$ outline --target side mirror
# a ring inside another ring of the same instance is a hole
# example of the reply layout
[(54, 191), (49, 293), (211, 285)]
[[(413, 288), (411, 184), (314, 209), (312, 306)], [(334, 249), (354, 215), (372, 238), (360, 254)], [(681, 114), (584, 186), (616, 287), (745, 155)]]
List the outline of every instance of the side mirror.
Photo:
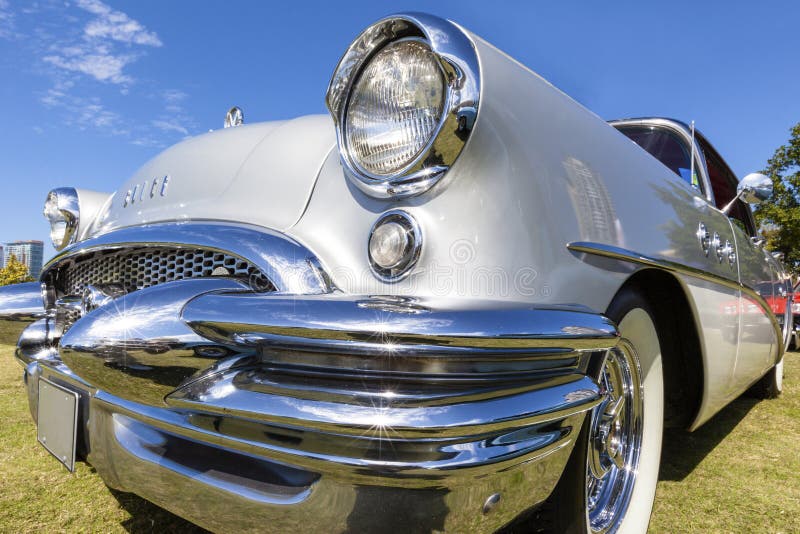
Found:
[(770, 177), (759, 173), (751, 173), (744, 177), (740, 182), (737, 188), (737, 195), (750, 204), (757, 204), (770, 198), (773, 190), (773, 184)]
[(744, 177), (738, 184), (736, 197), (727, 204), (722, 210), (726, 215), (729, 212), (736, 200), (741, 199), (750, 204), (757, 204), (770, 198), (772, 194), (773, 186), (771, 178), (765, 175), (758, 173), (751, 173)]

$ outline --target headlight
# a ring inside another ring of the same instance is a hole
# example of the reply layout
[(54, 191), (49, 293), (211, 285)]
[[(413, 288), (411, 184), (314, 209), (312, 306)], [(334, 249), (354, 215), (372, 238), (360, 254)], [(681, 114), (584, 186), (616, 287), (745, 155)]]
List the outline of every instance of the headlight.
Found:
[(340, 153), (346, 172), (353, 183), (370, 195), (381, 198), (403, 197), (422, 193), (434, 185), (454, 163), (467, 141), (477, 117), (480, 81), (477, 54), (469, 37), (456, 24), (428, 15), (417, 14), (393, 16), (378, 22), (363, 32), (348, 49), (336, 68), (327, 93), (327, 104), (336, 124)]
[(55, 250), (60, 250), (74, 241), (79, 222), (79, 203), (77, 191), (73, 188), (58, 188), (49, 192), (44, 206), (44, 215), (50, 223), (50, 236)]
[(347, 109), (344, 126), (346, 146), (358, 166), (369, 173), (382, 176), (392, 175), (410, 164), (430, 140), (439, 123), (445, 102), (445, 81), (440, 65), (427, 45), (417, 39), (396, 41), (381, 49), (365, 67), (354, 86)]

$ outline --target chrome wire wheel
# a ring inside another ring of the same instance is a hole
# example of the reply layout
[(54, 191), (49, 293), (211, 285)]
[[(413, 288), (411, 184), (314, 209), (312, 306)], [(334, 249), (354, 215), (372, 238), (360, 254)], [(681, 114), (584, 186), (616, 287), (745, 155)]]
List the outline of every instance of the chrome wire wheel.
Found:
[(601, 367), (598, 380), (605, 398), (591, 413), (586, 461), (586, 508), (589, 531), (601, 533), (614, 532), (621, 523), (630, 502), (638, 471), (643, 432), (643, 392), (639, 359), (633, 346), (624, 339), (617, 348), (607, 353)]

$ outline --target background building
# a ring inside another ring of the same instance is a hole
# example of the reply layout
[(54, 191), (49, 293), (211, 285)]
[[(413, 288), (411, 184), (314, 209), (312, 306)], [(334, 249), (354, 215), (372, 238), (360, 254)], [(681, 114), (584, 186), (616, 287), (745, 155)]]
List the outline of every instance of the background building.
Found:
[(5, 266), (4, 249), (4, 248), (1, 244), (0, 246), (0, 266)]
[(13, 255), (19, 261), (27, 266), (32, 277), (38, 278), (42, 268), (43, 258), (43, 242), (36, 240), (30, 240), (26, 241), (16, 241), (5, 244), (2, 262), (3, 267), (5, 267), (9, 258)]

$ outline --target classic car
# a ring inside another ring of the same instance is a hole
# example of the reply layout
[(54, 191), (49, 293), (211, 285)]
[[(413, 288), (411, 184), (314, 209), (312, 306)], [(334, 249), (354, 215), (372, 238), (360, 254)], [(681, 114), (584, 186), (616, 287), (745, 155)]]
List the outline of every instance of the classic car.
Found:
[(800, 294), (800, 281), (793, 284), (790, 279), (788, 283), (788, 294), (789, 304), (787, 304), (791, 310), (791, 314), (786, 315), (791, 318), (790, 326), (791, 324), (790, 340), (787, 349), (790, 350), (797, 350), (798, 346), (798, 339), (800, 335), (800, 302), (795, 297)]
[(70, 470), (82, 459), (93, 466), (109, 487), (134, 493), (211, 530), (422, 531), (483, 532), (547, 525), (558, 532), (642, 532), (647, 528), (655, 493), (664, 427), (696, 429), (748, 388), (766, 398), (779, 394), (788, 329), (782, 330), (766, 299), (786, 273), (759, 245), (750, 207), (771, 194), (770, 178), (753, 173), (740, 182), (703, 135), (678, 120), (647, 118), (605, 122), (489, 43), (453, 22), (418, 13), (385, 17), (357, 36), (336, 67), (325, 97), (331, 115), (246, 125), (238, 107), (227, 113), (225, 128), (185, 140), (156, 156), (111, 194), (62, 187), (48, 193), (44, 209), (58, 253), (45, 265), (39, 282), (3, 289), (0, 306), (7, 325), (25, 326), (16, 349), (40, 443)]

